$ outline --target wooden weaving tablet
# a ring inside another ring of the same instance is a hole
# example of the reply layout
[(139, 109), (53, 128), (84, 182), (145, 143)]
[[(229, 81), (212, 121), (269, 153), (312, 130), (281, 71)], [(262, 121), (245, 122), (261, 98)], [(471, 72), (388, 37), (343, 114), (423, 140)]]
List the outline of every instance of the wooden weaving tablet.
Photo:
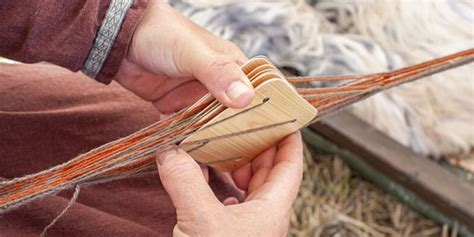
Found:
[[(251, 104), (242, 109), (236, 109), (226, 108), (219, 104), (214, 104), (213, 110), (221, 112), (190, 136), (184, 140), (182, 144), (208, 139), (210, 140), (204, 144), (188, 152), (196, 160), (223, 171), (231, 171), (247, 163), (259, 154), (277, 143), (283, 138), (299, 129), (316, 117), (318, 111), (297, 93), (293, 86), (288, 82), (280, 71), (265, 57), (257, 57), (248, 61), (241, 69), (247, 75), (255, 89), (255, 96)], [(202, 99), (209, 100), (209, 96)]]

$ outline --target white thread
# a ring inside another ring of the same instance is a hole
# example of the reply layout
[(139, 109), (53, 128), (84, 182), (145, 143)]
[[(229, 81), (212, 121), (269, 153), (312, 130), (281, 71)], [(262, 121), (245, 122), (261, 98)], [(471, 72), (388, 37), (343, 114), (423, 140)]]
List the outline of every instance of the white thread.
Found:
[(40, 235), (40, 237), (44, 237), (49, 229), (54, 226), (59, 219), (73, 206), (76, 201), (80, 191), (80, 187), (78, 184), (75, 189), (74, 193), (68, 204), (61, 212), (49, 225), (45, 227)]

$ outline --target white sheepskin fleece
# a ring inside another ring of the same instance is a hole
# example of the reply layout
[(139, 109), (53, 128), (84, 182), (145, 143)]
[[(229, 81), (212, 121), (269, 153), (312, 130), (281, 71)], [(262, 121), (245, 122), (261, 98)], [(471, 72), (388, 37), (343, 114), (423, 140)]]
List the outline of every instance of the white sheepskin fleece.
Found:
[[(395, 69), (466, 49), (474, 47), (474, 1), (468, 0), (319, 0), (312, 1), (294, 0), (260, 0), (248, 1), (226, 0), (171, 0), (170, 4), (194, 21), (214, 33), (239, 45), (248, 56), (267, 55), (277, 66), (294, 68), (300, 75), (334, 75), (359, 74), (385, 71)], [(452, 153), (468, 153), (474, 144), (474, 65), (469, 65), (419, 81), (395, 88), (358, 103), (351, 108), (356, 115), (373, 125), (399, 142), (419, 153), (436, 157)]]

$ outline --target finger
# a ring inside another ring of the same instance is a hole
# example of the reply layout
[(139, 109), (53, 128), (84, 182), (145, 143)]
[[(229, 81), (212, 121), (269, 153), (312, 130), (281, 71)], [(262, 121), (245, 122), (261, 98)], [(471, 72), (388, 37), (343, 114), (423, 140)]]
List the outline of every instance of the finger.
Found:
[(199, 164), (200, 167), (204, 177), (207, 183), (209, 183), (209, 167), (207, 165), (203, 164)]
[(234, 182), (237, 187), (242, 190), (247, 191), (250, 180), (253, 174), (252, 172), (252, 168), (250, 163), (247, 163), (247, 164), (232, 172), (231, 174)]
[(196, 80), (192, 77), (175, 77), (171, 78), (165, 75), (157, 74), (147, 70), (140, 66), (130, 62), (124, 59), (120, 67), (120, 72), (118, 72), (114, 79), (125, 88), (131, 91), (140, 97), (148, 101), (154, 101), (158, 100), (168, 92), (173, 90), (183, 84), (191, 80)]
[(223, 202), (223, 204), (227, 206), (230, 205), (234, 205), (239, 203), (238, 199), (234, 197), (230, 197), (226, 198)]
[(249, 194), (253, 192), (265, 183), (268, 175), (272, 169), (274, 160), (275, 154), (277, 150), (275, 146), (273, 146), (260, 154), (251, 162), (252, 166), (253, 175), (250, 181), (248, 190)]
[(249, 104), (252, 100), (254, 95), (254, 90), (249, 80), (241, 70), (237, 62), (225, 57), (218, 57), (212, 56), (205, 60), (208, 60), (197, 70), (196, 77), (209, 91), (217, 100), (227, 107), (236, 108), (242, 108)]
[(172, 236), (175, 237), (187, 237), (190, 235), (187, 233), (183, 232), (180, 228), (178, 224), (175, 224), (174, 229), (173, 227), (173, 232)]
[(278, 206), (281, 211), (286, 211), (290, 209), (297, 195), (302, 178), (303, 168), (303, 148), (300, 131), (288, 136), (278, 144), (278, 149), (275, 158), (275, 165), (268, 175), (264, 184), (256, 191), (252, 195), (252, 199), (271, 200), (274, 205)]
[(197, 80), (192, 80), (180, 85), (161, 97), (156, 101), (152, 104), (162, 113), (172, 113), (189, 106), (196, 102), (196, 101), (207, 93), (207, 89)]
[(164, 188), (168, 193), (177, 211), (184, 211), (196, 216), (206, 215), (206, 212), (216, 207), (221, 204), (215, 196), (207, 183), (199, 166), (188, 154), (181, 150), (172, 149), (158, 154), (157, 159), (156, 158), (160, 178)]
[(285, 233), (281, 236), (288, 236), (288, 233), (291, 222), (290, 224), (290, 214), (289, 214), (285, 217), (285, 221), (283, 223), (282, 230), (283, 228), (282, 233)]
[(160, 119), (158, 120), (164, 120), (174, 115), (170, 113), (160, 113), (158, 118)]

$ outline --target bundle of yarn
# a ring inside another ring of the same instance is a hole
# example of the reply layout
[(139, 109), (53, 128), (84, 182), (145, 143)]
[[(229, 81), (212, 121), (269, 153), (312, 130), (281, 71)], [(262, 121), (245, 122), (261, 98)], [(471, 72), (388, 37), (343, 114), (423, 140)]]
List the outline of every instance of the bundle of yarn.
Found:
[[(225, 0), (218, 1), (208, 0), (169, 0), (171, 4), (185, 15), (210, 31), (239, 45), (248, 56), (267, 55), (277, 66), (293, 69), (295, 73), (306, 76), (329, 75), (364, 74), (391, 70), (462, 50), (474, 47), (474, 2), (469, 0), (423, 0), (419, 1), (399, 0)], [(381, 93), (350, 108), (355, 114), (390, 136), (395, 140), (421, 154), (436, 157), (454, 153), (468, 153), (474, 145), (474, 82), (471, 78), (474, 73), (474, 65), (468, 66), (434, 76), (429, 80), (424, 80)], [(324, 86), (335, 82), (325, 83), (316, 86)]]
[[(203, 129), (218, 125), (227, 120), (235, 119), (238, 114), (223, 118), (221, 121), (214, 121), (226, 108), (216, 100), (208, 94), (189, 107), (161, 121), (155, 123), (126, 137), (110, 142), (74, 158), (69, 161), (38, 173), (0, 182), (0, 214), (6, 212), (40, 198), (57, 193), (65, 189), (76, 187), (76, 198), (80, 186), (86, 186), (123, 178), (157, 172), (154, 157), (157, 151), (165, 151), (176, 145), (189, 152), (204, 146), (208, 146), (215, 141), (248, 134), (267, 129), (272, 129), (290, 122), (297, 121), (295, 119), (280, 123), (258, 127), (252, 127), (227, 134), (218, 134), (198, 140), (186, 142), (186, 138)], [(474, 62), (474, 49), (470, 49), (454, 54), (390, 72), (365, 75), (343, 76), (293, 77), (286, 79), (295, 87), (295, 91), (318, 111), (312, 121), (316, 121), (326, 115), (387, 89), (453, 68)], [(256, 65), (244, 69), (244, 73), (251, 79), (251, 83), (255, 87), (273, 77), (266, 77), (264, 71), (269, 71), (281, 74), (275, 66), (270, 64)], [(311, 83), (319, 84), (333, 82), (335, 86), (329, 87), (314, 87)], [(270, 99), (266, 98), (261, 103), (254, 106), (261, 106)], [(252, 107), (243, 109), (243, 111), (250, 111)], [(263, 65), (265, 70), (260, 70)]]

